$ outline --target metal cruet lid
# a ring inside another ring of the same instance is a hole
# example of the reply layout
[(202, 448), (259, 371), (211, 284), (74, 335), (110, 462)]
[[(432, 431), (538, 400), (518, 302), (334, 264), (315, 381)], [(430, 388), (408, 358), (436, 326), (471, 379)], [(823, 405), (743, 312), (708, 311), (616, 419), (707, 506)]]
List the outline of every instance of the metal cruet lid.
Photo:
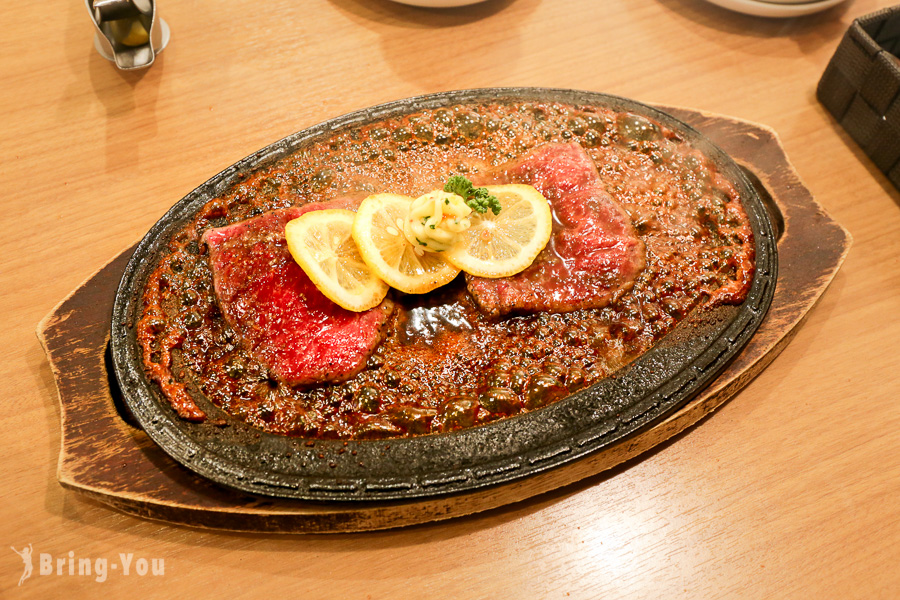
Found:
[(159, 16), (155, 0), (85, 0), (85, 4), (95, 29), (94, 44), (99, 53), (109, 60), (114, 61), (119, 69), (128, 70), (146, 68), (153, 64), (156, 55), (162, 51), (169, 41), (170, 33), (168, 25)]

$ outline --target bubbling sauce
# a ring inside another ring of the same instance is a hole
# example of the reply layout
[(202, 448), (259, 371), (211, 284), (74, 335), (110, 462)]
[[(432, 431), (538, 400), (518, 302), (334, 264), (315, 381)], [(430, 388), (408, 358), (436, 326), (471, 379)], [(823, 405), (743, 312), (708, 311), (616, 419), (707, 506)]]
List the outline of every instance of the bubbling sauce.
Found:
[[(708, 158), (685, 142), (679, 134), (646, 117), (595, 107), (554, 103), (526, 102), (463, 105), (416, 113), (370, 125), (350, 127), (247, 176), (221, 196), (210, 200), (189, 224), (175, 234), (146, 283), (137, 334), (147, 373), (183, 418), (202, 422), (207, 417), (194, 400), (200, 394), (234, 417), (269, 433), (312, 438), (362, 439), (411, 436), (452, 431), (535, 410), (604, 379), (648, 350), (692, 310), (704, 305), (742, 302), (753, 278), (753, 236), (737, 191)], [(234, 223), (277, 208), (382, 192), (400, 193), (415, 197), (437, 188), (453, 173), (474, 178), (547, 142), (581, 143), (595, 162), (608, 193), (625, 208), (646, 248), (646, 266), (632, 287), (603, 308), (562, 313), (515, 314), (493, 319), (477, 310), (461, 276), (447, 286), (418, 297), (392, 291), (396, 305), (382, 341), (361, 373), (343, 383), (292, 387), (276, 381), (253, 355), (245, 350), (217, 308), (210, 264), (200, 236), (209, 228)]]

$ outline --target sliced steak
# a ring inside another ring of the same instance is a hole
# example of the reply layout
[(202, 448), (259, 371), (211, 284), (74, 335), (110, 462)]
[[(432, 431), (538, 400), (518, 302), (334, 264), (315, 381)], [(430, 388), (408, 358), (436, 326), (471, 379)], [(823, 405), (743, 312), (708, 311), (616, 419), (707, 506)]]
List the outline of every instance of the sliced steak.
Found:
[(242, 222), (206, 231), (202, 238), (208, 247), (216, 295), (221, 312), (240, 340), (269, 370), (274, 377), (290, 385), (343, 381), (358, 373), (381, 339), (383, 327), (394, 306), (387, 300), (369, 311), (358, 313), (343, 309), (321, 293), (292, 258), (287, 247), (284, 232), (286, 223), (309, 211), (333, 208), (352, 208), (352, 200), (337, 200), (329, 202), (275, 210)]
[(607, 304), (619, 291), (629, 289), (645, 265), (644, 243), (637, 237), (628, 214), (604, 189), (594, 162), (579, 144), (545, 144), (521, 158), (500, 167), (486, 179), (490, 182), (530, 184), (542, 193), (550, 202), (554, 220), (554, 229), (548, 244), (530, 267), (515, 276), (497, 279), (467, 276), (468, 289), (481, 309), (489, 314), (498, 315), (513, 312), (567, 312), (584, 308), (598, 308)]

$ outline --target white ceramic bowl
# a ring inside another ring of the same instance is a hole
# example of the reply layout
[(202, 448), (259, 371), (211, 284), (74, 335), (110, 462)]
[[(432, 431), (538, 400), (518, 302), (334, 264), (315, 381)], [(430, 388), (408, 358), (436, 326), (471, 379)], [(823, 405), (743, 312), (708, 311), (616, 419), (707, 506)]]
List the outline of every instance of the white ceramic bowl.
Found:
[(791, 2), (771, 0), (767, 1), (757, 0), (706, 0), (718, 6), (739, 12), (756, 16), (783, 18), (803, 16), (826, 10), (847, 0), (823, 0), (805, 1), (801, 3)]
[(393, 0), (396, 2), (408, 5), (435, 8), (443, 8), (456, 7), (474, 4), (485, 1), (486, 0)]

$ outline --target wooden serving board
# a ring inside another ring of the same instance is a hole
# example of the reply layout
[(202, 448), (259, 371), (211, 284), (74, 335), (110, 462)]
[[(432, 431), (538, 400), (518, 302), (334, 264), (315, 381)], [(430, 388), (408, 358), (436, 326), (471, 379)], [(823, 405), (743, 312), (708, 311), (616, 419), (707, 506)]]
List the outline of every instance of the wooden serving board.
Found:
[(219, 486), (196, 475), (173, 461), (130, 421), (110, 371), (107, 353), (110, 315), (116, 288), (132, 249), (123, 252), (85, 282), (43, 319), (37, 329), (55, 376), (61, 408), (62, 438), (57, 477), (63, 486), (134, 515), (198, 527), (261, 532), (341, 532), (383, 529), (457, 517), (517, 502), (589, 477), (637, 456), (690, 427), (731, 398), (778, 355), (836, 274), (851, 244), (850, 235), (817, 204), (789, 162), (774, 132), (765, 126), (690, 110), (662, 107), (666, 111), (696, 127), (745, 167), (771, 209), (778, 232), (779, 271), (773, 304), (762, 326), (736, 360), (699, 396), (667, 418), (620, 443), (574, 463), (504, 485), (462, 494), (406, 501), (323, 503), (254, 496)]

